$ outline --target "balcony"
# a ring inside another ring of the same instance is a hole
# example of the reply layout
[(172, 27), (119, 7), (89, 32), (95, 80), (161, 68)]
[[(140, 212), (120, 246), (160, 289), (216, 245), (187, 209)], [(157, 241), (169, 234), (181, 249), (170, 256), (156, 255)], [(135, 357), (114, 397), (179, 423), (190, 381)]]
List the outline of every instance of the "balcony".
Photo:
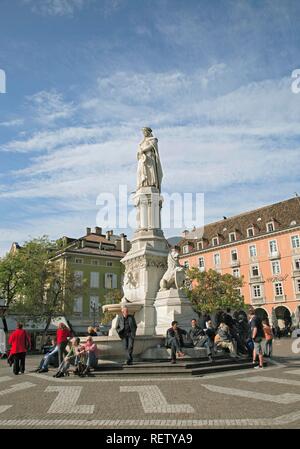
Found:
[(269, 253), (269, 260), (281, 259), (280, 258), (281, 256), (279, 251), (275, 251), (271, 253)]
[(300, 268), (295, 268), (293, 265), (292, 270), (293, 268), (293, 273), (292, 277), (300, 277)]
[(235, 268), (240, 266), (240, 260), (238, 259), (236, 260), (231, 260), (231, 268)]
[(265, 301), (266, 303), (265, 297), (258, 297), (256, 298), (252, 297), (251, 300), (251, 304), (254, 305), (260, 305), (265, 304)]
[(275, 295), (274, 298), (274, 302), (278, 303), (285, 302), (286, 300), (286, 295), (284, 294), (280, 295)]
[(251, 272), (249, 279), (249, 283), (251, 284), (260, 283), (264, 282), (263, 279), (262, 275), (253, 276)]

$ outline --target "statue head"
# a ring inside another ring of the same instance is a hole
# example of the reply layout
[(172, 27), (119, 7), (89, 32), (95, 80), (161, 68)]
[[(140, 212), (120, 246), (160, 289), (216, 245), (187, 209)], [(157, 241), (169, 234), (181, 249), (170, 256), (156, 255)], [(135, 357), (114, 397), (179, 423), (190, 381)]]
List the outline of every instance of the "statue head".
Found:
[(152, 129), (148, 127), (144, 127), (143, 129), (142, 127), (142, 131), (145, 137), (148, 137), (152, 136)]

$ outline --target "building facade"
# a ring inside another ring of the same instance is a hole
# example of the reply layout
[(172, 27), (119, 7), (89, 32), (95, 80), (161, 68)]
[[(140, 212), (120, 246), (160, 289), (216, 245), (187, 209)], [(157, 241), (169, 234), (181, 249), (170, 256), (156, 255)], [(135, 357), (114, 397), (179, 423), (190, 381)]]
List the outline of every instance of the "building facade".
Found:
[(78, 239), (66, 237), (62, 237), (61, 241), (63, 249), (58, 252), (51, 260), (60, 263), (62, 270), (67, 269), (74, 273), (75, 277), (75, 282), (80, 286), (84, 286), (82, 295), (74, 298), (74, 307), (72, 316), (67, 317), (77, 332), (86, 331), (87, 326), (96, 324), (97, 326), (101, 317), (102, 310), (101, 306), (110, 301), (109, 296), (113, 289), (123, 290), (122, 289), (124, 267), (120, 261), (130, 249), (130, 243), (124, 234), (118, 236), (113, 234), (113, 231), (109, 231), (104, 235), (100, 227), (96, 227), (92, 233), (91, 228), (87, 228), (86, 235)]
[(253, 305), (262, 317), (268, 316), (271, 322), (275, 312), (279, 326), (283, 328), (298, 321), (300, 312), (300, 198), (295, 197), (285, 201), (261, 208), (206, 225), (200, 229), (195, 229), (191, 232), (185, 231), (183, 238), (179, 244), (181, 263), (186, 266), (197, 267), (202, 270), (214, 269), (223, 274), (228, 273), (238, 277), (242, 276), (244, 282), (241, 293), (244, 297), (245, 303)]

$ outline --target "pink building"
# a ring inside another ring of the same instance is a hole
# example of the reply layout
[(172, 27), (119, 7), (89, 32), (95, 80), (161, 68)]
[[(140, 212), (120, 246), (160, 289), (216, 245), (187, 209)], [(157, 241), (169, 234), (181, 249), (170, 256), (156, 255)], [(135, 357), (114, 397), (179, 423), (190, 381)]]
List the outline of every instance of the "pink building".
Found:
[(258, 311), (262, 317), (267, 315), (272, 322), (272, 309), (275, 311), (279, 326), (282, 328), (292, 321), (299, 321), (300, 305), (300, 198), (296, 197), (264, 207), (219, 221), (189, 232), (185, 231), (184, 236), (180, 243), (181, 263), (191, 267), (197, 267), (201, 270), (215, 269), (223, 274), (228, 273), (238, 277), (243, 276), (244, 284), (241, 292), (247, 304), (252, 304)]

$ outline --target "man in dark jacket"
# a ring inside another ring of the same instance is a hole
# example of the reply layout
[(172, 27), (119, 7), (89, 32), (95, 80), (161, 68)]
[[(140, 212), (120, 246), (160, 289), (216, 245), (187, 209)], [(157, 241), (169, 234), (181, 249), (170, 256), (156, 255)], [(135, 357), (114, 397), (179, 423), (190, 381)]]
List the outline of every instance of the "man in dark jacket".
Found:
[[(205, 347), (207, 352), (207, 355), (210, 361), (213, 361), (212, 356), (212, 350), (214, 346), (214, 341), (212, 337), (211, 339), (212, 332), (214, 332), (212, 328), (211, 327), (208, 331), (209, 335), (206, 334), (207, 329), (202, 329), (198, 324), (196, 319), (192, 319), (191, 322), (191, 327), (188, 333), (188, 335), (190, 339), (193, 343), (194, 347)], [(209, 319), (208, 322), (212, 322)]]
[(178, 327), (178, 322), (176, 321), (172, 321), (171, 325), (172, 327), (167, 330), (165, 346), (171, 349), (171, 363), (176, 363), (176, 355), (177, 353), (179, 357), (184, 357), (184, 352), (183, 354), (182, 349), (184, 346), (183, 335), (186, 335), (187, 333), (185, 330)]
[(133, 354), (134, 341), (136, 333), (137, 325), (135, 319), (133, 315), (129, 315), (128, 309), (125, 305), (122, 309), (122, 314), (118, 318), (116, 328), (116, 330), (119, 336), (123, 341), (125, 350), (127, 351), (127, 358), (126, 365), (132, 365), (133, 361), (132, 352)]

